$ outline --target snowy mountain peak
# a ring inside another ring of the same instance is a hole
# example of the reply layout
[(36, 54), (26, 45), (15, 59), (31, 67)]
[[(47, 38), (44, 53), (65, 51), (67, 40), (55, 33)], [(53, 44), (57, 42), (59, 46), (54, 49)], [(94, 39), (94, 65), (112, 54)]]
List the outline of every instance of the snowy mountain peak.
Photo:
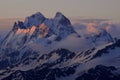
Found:
[(17, 22), (14, 22), (13, 29), (14, 30), (16, 30), (18, 27)]
[[(67, 18), (61, 13), (56, 13), (56, 17), (52, 19), (46, 18), (39, 12), (38, 12), (34, 14), (33, 14), (30, 16), (26, 18), (24, 22), (23, 21), (19, 21), (14, 23), (13, 28), (7, 35), (3, 41), (2, 45), (3, 47), (1, 48), (11, 47), (14, 51), (14, 48), (18, 49), (24, 46), (32, 43), (36, 43), (37, 40), (40, 44), (41, 44), (45, 42), (45, 44), (50, 42), (50, 43), (55, 41), (59, 41), (64, 39), (68, 37), (69, 35), (74, 34), (78, 34), (75, 31), (68, 18)], [(40, 41), (38, 40), (42, 40), (43, 41)]]
[(64, 16), (61, 12), (57, 12), (54, 18), (57, 23), (60, 24), (67, 25), (71, 25), (71, 23), (69, 19)]
[(25, 24), (21, 21), (17, 21), (19, 22), (15, 22), (13, 26), (13, 30), (17, 30), (18, 28), (22, 29), (26, 29), (26, 26), (23, 25)]
[(87, 31), (89, 35), (92, 40), (92, 42), (96, 42), (94, 43), (101, 41), (102, 41), (105, 42), (103, 41), (108, 42), (113, 42), (114, 40), (110, 33), (109, 34), (108, 30), (104, 29), (106, 28), (102, 26), (102, 25), (94, 23), (89, 23), (87, 27)]
[(42, 13), (38, 12), (34, 14), (33, 14), (25, 19), (24, 24), (24, 26), (29, 27), (27, 28), (34, 26), (38, 26), (42, 23), (44, 23), (42, 22), (46, 19)]
[(23, 22), (24, 21), (19, 21), (14, 23), (13, 30), (19, 29), (17, 28), (24, 29), (31, 28), (33, 26), (38, 26), (42, 24), (45, 19), (46, 19), (42, 13), (38, 12), (34, 14), (33, 14), (30, 16), (26, 17), (25, 21)]

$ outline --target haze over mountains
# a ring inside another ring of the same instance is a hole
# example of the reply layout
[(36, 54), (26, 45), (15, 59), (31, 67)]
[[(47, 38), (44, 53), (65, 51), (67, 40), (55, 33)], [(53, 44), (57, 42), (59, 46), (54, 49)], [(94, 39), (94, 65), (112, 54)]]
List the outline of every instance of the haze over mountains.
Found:
[(64, 15), (60, 12), (57, 12), (54, 18), (46, 18), (42, 13), (38, 12), (36, 13), (31, 15), (27, 17), (26, 17), (24, 21), (15, 21), (13, 26), (5, 35), (0, 38), (0, 79), (3, 80), (14, 80), (12, 79), (21, 80), (67, 80), (65, 79), (74, 80), (119, 80), (120, 78), (120, 45), (120, 38), (119, 34), (120, 26), (106, 20), (100, 20), (102, 19), (94, 20), (85, 20), (84, 22), (80, 23), (74, 23), (76, 24), (72, 25), (71, 21)]
[[(111, 21), (114, 22), (118, 27), (120, 24), (120, 23), (118, 20), (116, 24), (116, 21), (109, 19), (98, 19), (86, 17), (70, 17), (68, 18), (72, 21), (71, 22), (73, 25), (77, 23), (78, 24), (83, 24), (84, 23), (85, 24), (96, 21), (101, 22), (107, 22)], [(15, 21), (19, 21), (19, 20), (23, 21), (26, 19), (24, 18), (7, 18), (3, 19), (0, 19), (0, 34), (3, 35), (4, 33), (9, 31), (9, 29), (11, 29)]]

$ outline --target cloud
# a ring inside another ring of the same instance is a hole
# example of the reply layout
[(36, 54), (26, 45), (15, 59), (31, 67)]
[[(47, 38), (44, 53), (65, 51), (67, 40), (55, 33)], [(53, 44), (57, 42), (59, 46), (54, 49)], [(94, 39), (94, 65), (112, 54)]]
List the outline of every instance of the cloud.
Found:
[(110, 21), (110, 19), (95, 19), (89, 18), (79, 17), (77, 18), (70, 18), (73, 24), (78, 23), (91, 23), (95, 22), (95, 21), (99, 23), (103, 22)]
[(95, 22), (91, 23), (88, 23), (87, 27), (87, 31), (90, 33), (99, 34), (99, 31), (98, 27), (99, 25)]

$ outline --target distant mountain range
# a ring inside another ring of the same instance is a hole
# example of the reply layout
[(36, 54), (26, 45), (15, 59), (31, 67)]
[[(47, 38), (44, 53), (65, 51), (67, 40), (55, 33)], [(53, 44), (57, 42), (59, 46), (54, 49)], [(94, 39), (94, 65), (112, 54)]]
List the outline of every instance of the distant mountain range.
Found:
[(113, 24), (109, 22), (110, 23), (104, 23), (100, 24), (97, 22), (90, 22), (87, 26), (82, 24), (80, 25), (78, 24), (72, 25), (69, 19), (60, 12), (57, 12), (54, 18), (46, 18), (42, 13), (38, 12), (30, 16), (26, 17), (25, 21), (22, 21), (14, 22), (13, 28), (10, 31), (0, 38), (0, 80), (68, 80), (120, 80), (120, 41), (119, 37), (115, 36), (111, 32), (117, 33), (116, 28), (117, 30), (116, 25)]

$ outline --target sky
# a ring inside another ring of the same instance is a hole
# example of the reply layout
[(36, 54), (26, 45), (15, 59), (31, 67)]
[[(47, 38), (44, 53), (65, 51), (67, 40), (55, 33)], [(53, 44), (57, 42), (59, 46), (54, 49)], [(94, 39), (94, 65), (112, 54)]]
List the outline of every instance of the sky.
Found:
[(120, 21), (120, 0), (0, 0), (0, 18), (8, 18), (25, 17), (32, 14), (36, 12), (40, 12), (44, 14), (44, 15), (48, 17), (52, 17), (54, 16), (57, 11), (58, 13), (58, 11), (63, 13), (67, 16), (73, 17), (82, 16), (96, 18), (102, 18), (119, 19)]
[(48, 17), (50, 18), (55, 16), (56, 12), (62, 12), (65, 16), (70, 17), (80, 18), (83, 17), (91, 18), (104, 19), (112, 19), (112, 20), (120, 22), (120, 0), (0, 0), (0, 33), (2, 30), (2, 32), (12, 26), (16, 18), (24, 18), (28, 16), (37, 12), (40, 12), (44, 14), (44, 16)]

